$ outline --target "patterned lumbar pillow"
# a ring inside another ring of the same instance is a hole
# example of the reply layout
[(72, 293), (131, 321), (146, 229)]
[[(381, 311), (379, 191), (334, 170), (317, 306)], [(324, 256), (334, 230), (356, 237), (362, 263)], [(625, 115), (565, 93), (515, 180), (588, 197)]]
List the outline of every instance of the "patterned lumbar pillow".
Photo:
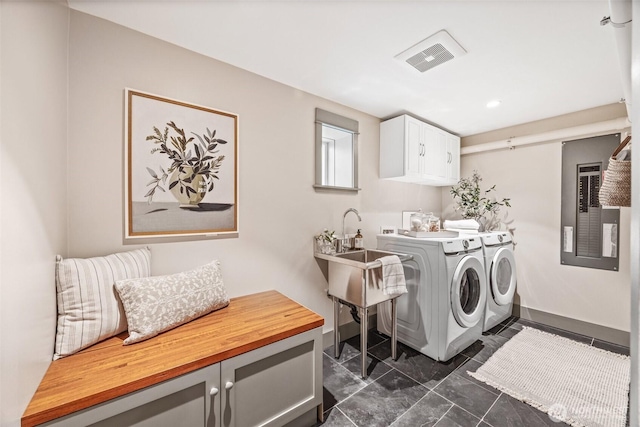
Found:
[(123, 304), (127, 319), (129, 332), (129, 337), (124, 341), (125, 345), (145, 340), (218, 309), (225, 307), (230, 303), (223, 283), (219, 260), (217, 260), (196, 269), (172, 275), (122, 280), (116, 282), (115, 286)]
[(127, 252), (118, 253), (106, 256), (83, 259), (75, 258), (64, 259), (58, 255), (56, 266), (56, 280), (58, 313), (54, 360), (73, 354), (100, 341), (125, 331), (127, 326), (124, 310), (118, 299), (114, 286), (115, 282), (120, 279), (146, 277), (150, 275), (151, 252), (147, 247)]

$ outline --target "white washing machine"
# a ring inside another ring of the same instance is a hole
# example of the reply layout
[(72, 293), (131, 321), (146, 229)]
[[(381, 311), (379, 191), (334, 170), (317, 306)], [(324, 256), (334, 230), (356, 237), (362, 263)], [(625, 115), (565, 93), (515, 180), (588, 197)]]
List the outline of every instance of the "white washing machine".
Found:
[(513, 251), (514, 247), (511, 234), (507, 232), (489, 232), (480, 234), (483, 244), (485, 267), (487, 277), (486, 281), (488, 289), (487, 293), (485, 315), (483, 325), (483, 332), (494, 327), (511, 316), (517, 280), (515, 259)]
[[(378, 235), (377, 249), (412, 254), (414, 259), (403, 263), (408, 292), (397, 298), (397, 334), (398, 340), (435, 360), (446, 361), (462, 351), (481, 337), (487, 294), (486, 278), (481, 239), (477, 236), (463, 236), (452, 238), (418, 238), (396, 235)], [(387, 302), (378, 305), (377, 329), (389, 336), (391, 332), (391, 305)]]

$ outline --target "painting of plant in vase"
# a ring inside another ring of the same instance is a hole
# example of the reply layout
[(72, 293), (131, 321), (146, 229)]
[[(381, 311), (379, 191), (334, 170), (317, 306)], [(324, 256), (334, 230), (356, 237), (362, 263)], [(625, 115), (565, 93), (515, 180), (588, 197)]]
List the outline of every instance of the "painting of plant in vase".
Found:
[(125, 238), (203, 235), (214, 235), (238, 232), (237, 188), (238, 162), (238, 115), (127, 89), (125, 93), (126, 141), (126, 233)]

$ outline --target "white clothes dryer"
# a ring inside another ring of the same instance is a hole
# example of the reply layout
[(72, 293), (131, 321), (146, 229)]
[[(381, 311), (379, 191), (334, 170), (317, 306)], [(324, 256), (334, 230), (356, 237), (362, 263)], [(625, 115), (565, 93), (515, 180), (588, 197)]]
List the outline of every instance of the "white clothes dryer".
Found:
[[(472, 344), (481, 337), (487, 293), (486, 278), (481, 239), (477, 236), (463, 236), (452, 238), (418, 238), (396, 235), (378, 235), (378, 249), (413, 255), (413, 260), (403, 263), (408, 293), (397, 298), (397, 336), (398, 340), (435, 360), (444, 361), (448, 360)], [(386, 302), (378, 305), (377, 327), (380, 332), (390, 335), (391, 327), (391, 306)]]
[(516, 289), (517, 280), (516, 267), (513, 249), (514, 247), (511, 234), (507, 232), (488, 232), (480, 234), (483, 244), (485, 267), (487, 277), (486, 281), (488, 289), (486, 303), (485, 315), (483, 323), (483, 331), (487, 331), (510, 317), (512, 313), (514, 296)]

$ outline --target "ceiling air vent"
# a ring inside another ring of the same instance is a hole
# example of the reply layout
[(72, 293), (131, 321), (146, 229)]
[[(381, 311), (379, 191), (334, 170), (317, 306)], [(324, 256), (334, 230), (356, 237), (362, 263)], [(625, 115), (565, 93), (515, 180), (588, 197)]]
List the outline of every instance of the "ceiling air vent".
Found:
[(399, 54), (395, 58), (408, 64), (417, 70), (422, 73), (426, 71), (460, 56), (466, 54), (466, 51), (451, 37), (447, 31), (442, 30)]

